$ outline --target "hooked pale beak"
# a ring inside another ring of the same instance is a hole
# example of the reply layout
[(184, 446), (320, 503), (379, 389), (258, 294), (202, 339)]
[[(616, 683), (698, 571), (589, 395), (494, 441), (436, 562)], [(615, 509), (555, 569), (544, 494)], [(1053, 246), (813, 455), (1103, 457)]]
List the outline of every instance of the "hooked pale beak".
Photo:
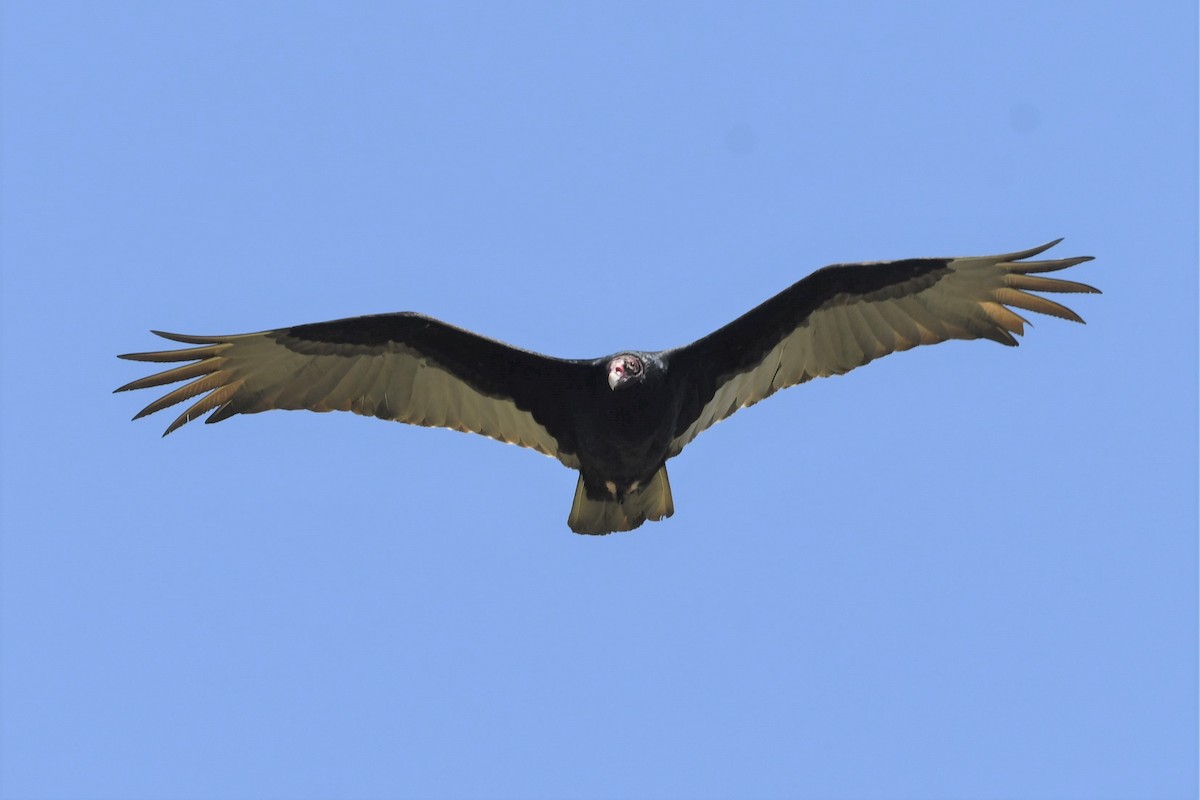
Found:
[(624, 367), (618, 364), (610, 368), (608, 375), (608, 382), (610, 389), (614, 391), (624, 375)]

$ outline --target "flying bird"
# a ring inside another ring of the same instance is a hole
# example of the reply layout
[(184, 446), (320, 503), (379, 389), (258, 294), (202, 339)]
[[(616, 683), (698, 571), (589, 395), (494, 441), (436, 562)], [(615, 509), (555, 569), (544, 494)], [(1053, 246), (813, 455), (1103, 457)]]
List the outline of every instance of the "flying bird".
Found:
[(338, 410), (407, 423), (472, 432), (539, 451), (580, 472), (567, 525), (578, 534), (600, 534), (630, 530), (674, 514), (666, 463), (712, 424), (783, 389), (816, 378), (844, 373), (890, 353), (953, 339), (987, 339), (1014, 347), (1026, 321), (1013, 308), (1083, 322), (1074, 311), (1032, 292), (1097, 293), (1093, 286), (1039, 275), (1079, 265), (1091, 256), (1029, 261), (1060, 241), (997, 256), (917, 259), (834, 265), (818, 270), (727, 325), (686, 346), (655, 352), (631, 350), (592, 360), (560, 359), (517, 348), (417, 313), (386, 313), (229, 336), (194, 336), (154, 331), (158, 336), (195, 347), (122, 355), (124, 359), (157, 363), (192, 362), (125, 384), (117, 392), (191, 381), (142, 408), (134, 420), (203, 394), (169, 426), (163, 436), (211, 410), (207, 423), (272, 409)]

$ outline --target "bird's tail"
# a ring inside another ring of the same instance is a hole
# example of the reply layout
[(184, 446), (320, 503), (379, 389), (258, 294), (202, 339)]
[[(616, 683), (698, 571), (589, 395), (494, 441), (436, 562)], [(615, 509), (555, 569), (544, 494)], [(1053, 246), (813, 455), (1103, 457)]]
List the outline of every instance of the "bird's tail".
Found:
[(588, 496), (582, 475), (578, 482), (568, 524), (573, 531), (582, 534), (604, 534), (635, 529), (647, 520), (655, 521), (671, 516), (674, 510), (672, 496), (666, 467), (662, 466), (645, 485), (626, 495), (622, 501), (611, 497), (593, 498)]

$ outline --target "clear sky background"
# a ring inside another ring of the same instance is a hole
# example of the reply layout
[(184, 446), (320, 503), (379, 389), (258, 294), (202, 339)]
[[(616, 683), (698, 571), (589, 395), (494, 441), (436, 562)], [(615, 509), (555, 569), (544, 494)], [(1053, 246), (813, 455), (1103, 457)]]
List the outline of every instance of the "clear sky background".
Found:
[[(10, 3), (3, 5), (3, 358), (2, 789), (4, 798), (778, 797), (1183, 798), (1197, 793), (1197, 13), (1194, 3), (538, 3)], [(550, 459), (485, 439), (343, 415), (271, 413), (159, 435), (173, 415), (128, 422), (155, 394), (110, 394), (147, 370), (114, 355), (162, 346), (148, 329), (228, 334), (374, 312), (418, 310), (531, 349), (573, 358), (691, 342), (828, 262), (1005, 252), (1066, 236), (1057, 253), (1097, 257), (1069, 274), (1106, 292), (1069, 298), (1088, 326), (1039, 317), (1020, 349), (960, 341), (893, 356), (848, 375), (791, 389), (703, 434), (670, 468), (677, 515), (632, 533), (590, 539), (565, 527), (576, 476)]]

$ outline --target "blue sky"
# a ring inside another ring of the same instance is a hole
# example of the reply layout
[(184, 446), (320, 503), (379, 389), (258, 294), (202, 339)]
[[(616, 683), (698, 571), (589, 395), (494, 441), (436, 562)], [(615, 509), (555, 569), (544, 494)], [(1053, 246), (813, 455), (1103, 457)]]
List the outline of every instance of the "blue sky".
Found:
[[(2, 788), (3, 798), (780, 797), (1194, 797), (1197, 788), (1197, 14), (1194, 3), (195, 4), (7, 2), (3, 7)], [(481, 438), (342, 415), (270, 413), (158, 436), (171, 418), (128, 421), (150, 397), (110, 393), (146, 370), (114, 355), (158, 347), (148, 328), (227, 334), (382, 311), (418, 310), (531, 349), (575, 358), (688, 343), (828, 262), (1006, 252), (1065, 236), (1060, 252), (1097, 257), (1070, 275), (1106, 292), (1071, 299), (1087, 327), (1038, 317), (1020, 349), (956, 342), (890, 357), (846, 376), (791, 389), (709, 430), (670, 466), (677, 515), (629, 534), (590, 539), (565, 528), (576, 475), (547, 458)]]

